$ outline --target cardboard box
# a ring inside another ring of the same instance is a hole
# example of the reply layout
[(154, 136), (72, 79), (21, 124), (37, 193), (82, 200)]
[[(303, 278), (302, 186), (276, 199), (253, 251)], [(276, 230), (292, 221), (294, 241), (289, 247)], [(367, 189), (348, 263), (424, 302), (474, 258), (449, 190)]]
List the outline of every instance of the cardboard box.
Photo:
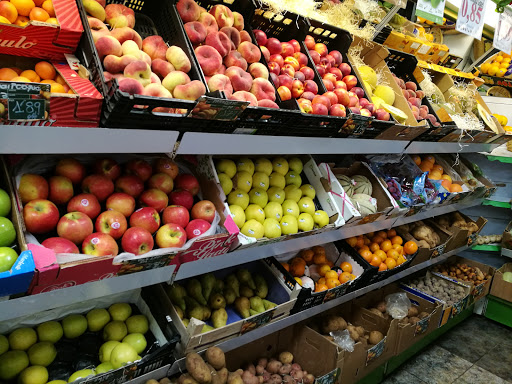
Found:
[(342, 354), (339, 353), (339, 347), (333, 343), (327, 344), (324, 337), (306, 326), (298, 324), (255, 340), (248, 344), (226, 353), (227, 367), (231, 372), (249, 363), (256, 363), (258, 359), (263, 357), (270, 358), (277, 358), (278, 354), (284, 351), (288, 351), (292, 353), (294, 357), (293, 362), (300, 364), (303, 369), (315, 376), (316, 382), (326, 384), (334, 384), (339, 382), (341, 369), (343, 366)]
[(490, 291), (491, 295), (502, 299), (507, 301), (512, 302), (512, 284), (504, 280), (504, 274), (507, 272), (512, 272), (512, 263), (507, 263), (497, 270), (495, 272), (492, 283)]
[[(158, 295), (167, 315), (171, 317), (181, 337), (180, 348), (183, 354), (200, 350), (246, 333), (266, 324), (280, 320), (288, 316), (295, 303), (299, 290), (296, 286), (291, 290), (286, 285), (265, 262), (260, 260), (244, 265), (252, 274), (258, 273), (264, 277), (268, 285), (268, 295), (266, 299), (278, 305), (262, 313), (243, 319), (235, 309), (234, 305), (225, 306), (228, 314), (228, 322), (226, 326), (202, 333), (203, 326), (207, 323), (212, 326), (211, 321), (205, 322), (192, 318), (187, 327), (182, 322), (174, 306), (165, 291), (164, 287), (160, 284)], [(234, 267), (213, 272), (216, 277), (222, 279), (234, 272), (241, 266)], [(186, 286), (186, 282), (180, 280), (179, 284)]]
[[(485, 225), (488, 220), (482, 217), (479, 217), (476, 222), (479, 229), (475, 232), (470, 235), (468, 230), (464, 230), (457, 227), (451, 226), (446, 230), (453, 235), (448, 242), (445, 248), (445, 252), (451, 251), (457, 248), (465, 246), (465, 245), (470, 246), (475, 242), (477, 236)], [(462, 213), (463, 212), (455, 211), (459, 214), (468, 222), (474, 222), (472, 219)], [(442, 216), (447, 216), (452, 223), (451, 215), (454, 213), (444, 215)], [(437, 219), (433, 221), (437, 223)]]
[(511, 233), (512, 227), (512, 220), (507, 226), (503, 233), (502, 238), (501, 247), (502, 245), (502, 252), (504, 248), (508, 250), (512, 250), (512, 231)]
[(0, 39), (2, 42), (0, 49), (0, 54), (33, 57), (56, 60), (63, 60), (65, 54), (74, 54), (82, 33), (83, 29), (76, 2), (68, 0), (53, 0), (53, 5), (59, 25), (50, 24), (37, 21), (32, 21), (23, 27), (12, 24), (1, 24)]

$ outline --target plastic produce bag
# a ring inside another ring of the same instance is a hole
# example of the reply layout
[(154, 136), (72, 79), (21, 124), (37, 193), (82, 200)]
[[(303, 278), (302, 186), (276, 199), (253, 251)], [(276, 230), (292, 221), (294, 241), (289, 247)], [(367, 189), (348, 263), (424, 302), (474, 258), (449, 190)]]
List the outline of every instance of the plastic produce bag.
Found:
[(353, 339), (350, 336), (349, 331), (346, 329), (342, 331), (336, 331), (330, 332), (330, 336), (332, 336), (334, 340), (334, 342), (338, 345), (344, 350), (348, 351), (349, 352), (353, 352), (355, 343)]
[(399, 293), (394, 293), (386, 296), (385, 299), (386, 305), (386, 309), (389, 315), (394, 319), (401, 319), (405, 318), (408, 314), (409, 308), (411, 307), (411, 303), (405, 292), (397, 292)]

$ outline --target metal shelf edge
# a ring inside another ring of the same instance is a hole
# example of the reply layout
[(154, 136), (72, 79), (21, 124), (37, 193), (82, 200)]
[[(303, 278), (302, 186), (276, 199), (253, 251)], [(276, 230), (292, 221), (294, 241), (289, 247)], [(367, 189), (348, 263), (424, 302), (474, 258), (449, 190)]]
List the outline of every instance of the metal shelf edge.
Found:
[(490, 152), (499, 146), (498, 144), (487, 143), (462, 143), (440, 142), (411, 142), (411, 144), (405, 149), (405, 153), (411, 154), (432, 153), (457, 153), (461, 152), (465, 153), (474, 152)]

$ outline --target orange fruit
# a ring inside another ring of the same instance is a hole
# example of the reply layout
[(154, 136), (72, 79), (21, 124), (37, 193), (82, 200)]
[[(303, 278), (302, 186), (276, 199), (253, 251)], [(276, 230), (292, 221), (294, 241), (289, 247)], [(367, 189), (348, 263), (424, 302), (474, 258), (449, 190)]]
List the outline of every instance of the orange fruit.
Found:
[(305, 270), (305, 265), (304, 265), (297, 263), (292, 263), (290, 266), (290, 271), (291, 275), (295, 277), (299, 277), (304, 276)]
[(20, 73), (21, 75), (22, 70), (20, 68), (14, 67), (9, 68), (11, 69), (17, 73), (19, 77)]
[(331, 270), (331, 269), (328, 264), (323, 264), (318, 268), (318, 272), (320, 276), (324, 277), (327, 272)]
[(413, 241), (409, 241), (405, 243), (403, 248), (405, 253), (406, 254), (411, 255), (417, 252), (418, 248), (417, 244)]
[(337, 278), (331, 278), (326, 280), (326, 284), (329, 289), (333, 288), (341, 284)]
[(61, 25), (60, 24), (56, 18), (50, 17), (50, 18), (46, 20), (46, 23), (57, 25)]
[(391, 239), (391, 243), (394, 244), (402, 245), (401, 244), (403, 243), (403, 239), (399, 236), (395, 236)]
[(364, 245), (364, 241), (363, 237), (358, 237), (356, 243), (356, 248), (360, 248)]
[(423, 158), (423, 161), (430, 162), (433, 166), (435, 163), (435, 159), (432, 155), (428, 155)]
[(10, 81), (21, 82), (29, 82), (30, 84), (31, 80), (25, 77), (21, 76), (17, 76), (17, 77), (11, 79)]
[(33, 0), (35, 4), (35, 6), (40, 7), (41, 7), (41, 6), (44, 2), (46, 0)]
[(317, 254), (324, 254), (325, 256), (325, 250), (323, 246), (315, 246), (311, 248), (314, 253)]
[(343, 284), (351, 280), (352, 280), (351, 274), (347, 272), (343, 272), (343, 273), (339, 275), (339, 283)]
[(386, 271), (388, 269), (386, 264), (385, 263), (381, 263), (380, 262), (378, 271)]
[(452, 182), (452, 178), (447, 174), (442, 174), (441, 178), (450, 181), (450, 183)]
[(392, 242), (390, 240), (386, 240), (381, 243), (381, 250), (383, 250), (385, 252), (390, 251), (388, 250), (392, 249)]
[(42, 4), (42, 8), (48, 13), (51, 18), (55, 18), (56, 15), (55, 12), (53, 5), (52, 0), (45, 0)]
[(9, 20), (3, 16), (0, 15), (0, 23), (5, 24), (11, 24)]
[(439, 171), (442, 175), (444, 172), (443, 168), (442, 166), (438, 164), (434, 164), (432, 168), (432, 171)]
[(338, 274), (337, 272), (333, 270), (330, 270), (326, 272), (324, 276), (326, 279), (327, 280), (333, 278), (337, 279), (338, 278)]
[(401, 255), (401, 257), (400, 255), (397, 261), (397, 265), (399, 265), (403, 264), (406, 260), (404, 257), (404, 256)]
[(369, 246), (370, 252), (371, 250), (374, 254), (377, 250), (381, 249), (380, 248), (379, 244), (375, 243), (371, 243)]
[(56, 75), (56, 72), (53, 66), (49, 63), (45, 61), (39, 61), (35, 66), (35, 71), (41, 78), (42, 79), (55, 79)]
[(396, 267), (397, 263), (394, 259), (390, 258), (387, 258), (385, 261), (385, 263), (388, 269), (392, 269)]
[(371, 239), (371, 241), (380, 245), (384, 240), (384, 238), (380, 236), (377, 235), (375, 236)]
[(368, 245), (364, 245), (359, 249), (362, 250), (370, 250)]
[(343, 272), (352, 273), (352, 269), (353, 271), (351, 264), (347, 262), (343, 262), (340, 266)]
[(391, 229), (387, 231), (388, 238), (391, 238), (397, 236), (396, 230), (395, 229)]
[(375, 235), (382, 237), (384, 239), (388, 238), (387, 237), (387, 235), (386, 231), (380, 231)]
[(281, 264), (284, 268), (286, 271), (290, 271), (290, 267), (288, 263), (281, 262)]
[(317, 284), (315, 290), (315, 292), (319, 292), (328, 290), (329, 289), (327, 285), (323, 284)]
[(28, 78), (31, 82), (40, 82), (41, 78), (40, 77), (35, 71), (31, 70), (25, 70), (19, 75), (22, 77)]
[(324, 254), (315, 254), (313, 257), (313, 263), (316, 264), (324, 264), (326, 260), (326, 258)]
[(381, 263), (382, 261), (380, 257), (374, 255), (371, 260), (370, 263), (373, 267), (374, 266), (378, 267)]
[[(291, 265), (296, 264), (304, 265), (304, 266), (306, 265), (306, 261), (300, 257), (294, 257), (291, 261)], [(58, 84), (57, 82), (56, 84)]]
[(373, 254), (368, 250), (362, 250), (361, 252), (360, 250), (360, 255), (368, 262), (370, 263), (373, 257)]
[(454, 184), (456, 183), (450, 185), (450, 192), (461, 192), (463, 191), (462, 187), (458, 184)]
[(387, 254), (383, 250), (379, 250), (375, 252), (374, 255), (377, 256), (383, 261), (387, 258)]
[(397, 250), (393, 249), (392, 249), (387, 252), (388, 259), (389, 258), (393, 258), (391, 259), (397, 260), (400, 255), (399, 254)]
[(404, 254), (403, 253), (403, 246), (398, 244), (393, 244), (393, 249), (395, 249), (399, 254), (400, 255)]
[(10, 81), (14, 78), (18, 76), (18, 75), (13, 69), (9, 68), (1, 68), (0, 71), (0, 80), (5, 81)]
[(363, 239), (364, 245), (367, 245), (371, 244), (370, 238), (369, 240), (367, 237), (364, 237)]
[(334, 267), (334, 263), (330, 260), (327, 259), (325, 263), (331, 267), (329, 268), (333, 268)]
[[(302, 250), (299, 254), (298, 256), (303, 259), (306, 263), (308, 265), (312, 264), (313, 262), (314, 252), (311, 250)], [(58, 81), (60, 76), (57, 76), (57, 82), (61, 83)]]
[(416, 155), (412, 155), (414, 156), (411, 156), (412, 160), (417, 164), (415, 165), (419, 165), (421, 162), (422, 161), (420, 156)]
[(30, 11), (29, 16), (30, 20), (45, 22), (50, 16), (44, 9), (37, 7), (35, 7)]
[(30, 0), (10, 0), (11, 3), (15, 6), (17, 10), (19, 15), (25, 16), (29, 16), (30, 12), (35, 6), (35, 5), (34, 1)]
[(355, 237), (351, 237), (345, 240), (347, 241), (345, 242), (349, 243), (347, 244), (354, 248), (355, 247), (356, 247), (357, 242), (357, 238)]
[(370, 232), (365, 235), (365, 236), (369, 238), (372, 238), (375, 234), (375, 232)]
[(436, 171), (430, 171), (428, 175), (428, 178), (434, 180), (440, 180), (442, 174), (440, 172)]
[(0, 4), (2, 5), (1, 11), (1, 15), (9, 21), (9, 23), (14, 23), (18, 15), (18, 12), (16, 8), (13, 4), (8, 1), (4, 1)]
[(326, 284), (326, 279), (323, 277), (321, 278), (316, 282), (319, 284)]
[(428, 162), (422, 161), (422, 163), (420, 163), (419, 167), (422, 172), (428, 172), (430, 171), (432, 167), (432, 163)]
[(18, 16), (15, 21), (14, 24), (22, 27), (28, 24), (30, 20), (28, 17), (24, 16)]
[(452, 184), (449, 180), (445, 179), (443, 179), (441, 183), (441, 184), (445, 189), (449, 191)]
[(71, 89), (69, 89), (67, 93), (70, 94), (75, 94), (75, 92)]

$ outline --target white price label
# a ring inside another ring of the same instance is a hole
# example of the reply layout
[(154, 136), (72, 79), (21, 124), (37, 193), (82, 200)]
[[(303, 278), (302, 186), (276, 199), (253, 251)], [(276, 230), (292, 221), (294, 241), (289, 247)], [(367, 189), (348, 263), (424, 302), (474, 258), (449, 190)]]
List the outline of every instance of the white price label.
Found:
[(486, 4), (486, 0), (462, 0), (458, 13), (456, 25), (456, 30), (463, 33), (471, 36), (479, 40), (481, 39), (482, 32), (484, 24)]
[(431, 21), (437, 24), (442, 24), (443, 20), (445, 4), (445, 0), (418, 0), (416, 10), (416, 15)]
[(512, 12), (509, 8), (505, 8), (504, 12), (500, 14), (499, 20), (494, 35), (493, 46), (501, 51), (508, 53), (512, 51)]

